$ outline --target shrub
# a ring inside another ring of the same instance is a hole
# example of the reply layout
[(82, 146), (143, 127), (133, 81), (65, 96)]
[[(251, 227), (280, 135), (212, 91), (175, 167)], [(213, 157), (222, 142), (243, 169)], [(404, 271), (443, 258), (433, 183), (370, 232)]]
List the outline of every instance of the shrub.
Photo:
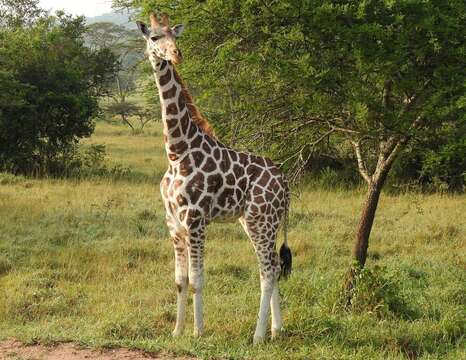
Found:
[(376, 266), (371, 269), (367, 268), (360, 269), (356, 278), (356, 282), (355, 286), (352, 290), (352, 310), (358, 312), (369, 312), (374, 314), (379, 318), (386, 318), (399, 317), (409, 319), (415, 318), (416, 313), (413, 308), (409, 305), (405, 295), (401, 292), (400, 280), (388, 274), (387, 269), (383, 267)]

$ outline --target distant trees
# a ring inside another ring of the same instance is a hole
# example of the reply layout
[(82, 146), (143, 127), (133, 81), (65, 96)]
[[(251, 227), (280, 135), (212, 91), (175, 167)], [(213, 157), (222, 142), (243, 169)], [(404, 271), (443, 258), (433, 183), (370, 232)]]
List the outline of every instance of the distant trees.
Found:
[(141, 71), (140, 63), (144, 55), (144, 49), (139, 37), (138, 33), (120, 25), (106, 22), (98, 22), (88, 26), (86, 36), (86, 44), (93, 49), (109, 48), (118, 59), (119, 66), (116, 70), (111, 82), (107, 88), (108, 93), (107, 95), (111, 102), (104, 107), (105, 114), (112, 116), (118, 116), (125, 125), (129, 126), (133, 133), (143, 130), (146, 124), (150, 121), (154, 119), (153, 115), (142, 102), (136, 102), (130, 98), (140, 92), (138, 88), (138, 83), (140, 83)]
[[(142, 132), (146, 124), (154, 119), (154, 111), (150, 111), (150, 109), (142, 107), (131, 101), (124, 100), (120, 102), (113, 102), (105, 107), (106, 113), (112, 116), (119, 116), (121, 119), (123, 124), (125, 124), (130, 127), (131, 131), (134, 133)], [(137, 121), (130, 119), (136, 117)]]
[[(41, 16), (24, 24), (9, 22), (0, 27), (0, 169), (20, 173), (44, 173), (50, 171), (80, 138), (91, 135), (93, 128), (92, 118), (98, 113), (98, 97), (102, 94), (109, 75), (113, 73), (116, 66), (116, 59), (108, 49), (92, 50), (84, 46), (85, 23), (83, 18), (76, 18), (60, 13), (53, 17)], [(15, 14), (15, 9), (9, 11), (3, 0), (2, 11), (6, 8), (9, 14)], [(27, 17), (34, 13), (27, 13)]]
[(35, 21), (42, 15), (44, 15), (44, 11), (39, 7), (39, 0), (0, 0), (0, 27), (6, 27), (13, 28), (22, 26), (29, 25)]

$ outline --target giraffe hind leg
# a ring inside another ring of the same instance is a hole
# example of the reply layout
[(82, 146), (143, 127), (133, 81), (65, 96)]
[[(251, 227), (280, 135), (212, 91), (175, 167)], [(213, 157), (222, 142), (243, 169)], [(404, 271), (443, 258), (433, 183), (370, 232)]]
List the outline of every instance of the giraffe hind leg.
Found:
[(278, 279), (280, 271), (279, 257), (275, 249), (275, 245), (277, 230), (277, 226), (272, 224), (264, 219), (251, 219), (241, 218), (240, 222), (251, 240), (253, 245), (259, 262), (260, 270), (261, 292), (259, 314), (253, 341), (256, 344), (264, 340), (267, 328), (268, 316), (271, 305), (272, 307), (272, 329), (274, 336), (278, 333), (282, 327), (282, 323), (279, 304), (278, 283)]

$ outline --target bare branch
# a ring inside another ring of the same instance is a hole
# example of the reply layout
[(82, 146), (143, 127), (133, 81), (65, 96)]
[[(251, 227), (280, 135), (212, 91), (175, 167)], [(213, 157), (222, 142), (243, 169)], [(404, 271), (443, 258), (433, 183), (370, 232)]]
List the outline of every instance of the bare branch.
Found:
[(360, 134), (360, 132), (355, 130), (349, 129), (347, 128), (337, 127), (330, 125), (332, 130), (333, 130), (337, 132), (342, 132), (348, 134), (356, 135)]
[(295, 165), (292, 170), (289, 174), (289, 178), (291, 183), (295, 183), (297, 181), (304, 171), (306, 166), (314, 153), (311, 150), (306, 156), (305, 151), (309, 149), (313, 149), (315, 147), (323, 141), (330, 135), (335, 131), (331, 129), (317, 138), (315, 141), (308, 143), (302, 146), (298, 151), (294, 153), (283, 161), (282, 160), (282, 165), (296, 158)]
[(371, 183), (371, 178), (368, 173), (363, 159), (362, 156), (360, 148), (360, 140), (358, 141), (351, 141), (351, 145), (352, 144), (356, 154), (359, 172), (366, 182), (369, 184)]

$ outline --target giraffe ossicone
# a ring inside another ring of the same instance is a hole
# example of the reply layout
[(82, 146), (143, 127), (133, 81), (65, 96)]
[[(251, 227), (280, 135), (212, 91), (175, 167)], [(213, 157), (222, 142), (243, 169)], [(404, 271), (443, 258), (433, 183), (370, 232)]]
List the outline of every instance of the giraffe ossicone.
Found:
[[(161, 103), (164, 140), (169, 166), (161, 182), (161, 192), (166, 212), (166, 221), (173, 242), (175, 254), (175, 281), (177, 288), (177, 315), (174, 336), (182, 335), (185, 325), (188, 284), (193, 289), (194, 335), (201, 335), (204, 329), (202, 311), (202, 293), (204, 278), (203, 265), (205, 228), (210, 222), (239, 220), (252, 243), (259, 262), (261, 291), (259, 312), (253, 343), (261, 342), (265, 337), (269, 312), (271, 307), (273, 338), (280, 332), (282, 325), (279, 303), (278, 281), (280, 274), (287, 276), (291, 270), (291, 251), (287, 245), (286, 232), (286, 221), (290, 198), (287, 180), (282, 171), (267, 158), (229, 148), (216, 138), (210, 126), (193, 103), (190, 94), (173, 65), (181, 63), (183, 59), (175, 41), (184, 29), (182, 25), (170, 27), (166, 15), (160, 23), (155, 15), (151, 13), (151, 27), (139, 21), (138, 26), (147, 44), (147, 54), (152, 65)], [(283, 221), (285, 237), (279, 256), (276, 250), (277, 231)]]

